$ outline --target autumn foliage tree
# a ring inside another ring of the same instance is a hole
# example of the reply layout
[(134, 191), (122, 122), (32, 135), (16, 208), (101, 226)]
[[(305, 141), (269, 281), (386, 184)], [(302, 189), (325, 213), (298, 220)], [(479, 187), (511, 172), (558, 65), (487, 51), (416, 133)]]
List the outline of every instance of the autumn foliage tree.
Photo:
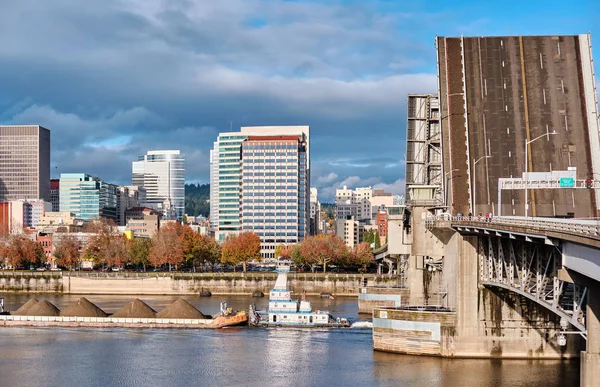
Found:
[(56, 242), (54, 256), (56, 260), (56, 264), (63, 267), (67, 267), (70, 269), (78, 264), (80, 259), (80, 243), (78, 239), (74, 236), (69, 234), (65, 234)]
[(373, 260), (373, 255), (372, 250), (368, 242), (363, 242), (353, 247), (351, 257), (352, 263), (363, 267), (363, 270), (366, 270), (367, 265), (369, 265)]
[(157, 231), (152, 239), (152, 246), (148, 256), (148, 260), (152, 265), (156, 267), (168, 264), (169, 266), (169, 271), (171, 271), (173, 265), (179, 265), (184, 261), (185, 255), (183, 240), (179, 223), (169, 223)]
[(327, 263), (339, 262), (343, 262), (346, 260), (348, 253), (348, 249), (343, 240), (337, 236), (320, 234), (322, 235), (310, 236), (303, 241), (301, 245), (300, 252), (306, 264), (310, 265), (313, 271), (316, 265), (321, 264), (323, 267), (323, 272), (326, 272)]
[(127, 262), (129, 257), (127, 241), (125, 237), (119, 233), (117, 228), (113, 221), (105, 218), (99, 218), (88, 226), (88, 231), (94, 234), (88, 241), (84, 254), (85, 258), (104, 265), (111, 266), (120, 266)]
[(221, 253), (219, 244), (214, 239), (194, 231), (187, 225), (182, 227), (183, 230), (182, 235), (183, 241), (185, 262), (193, 267), (195, 272), (196, 266), (208, 263), (214, 264), (219, 261), (220, 255)]
[(227, 238), (222, 247), (221, 262), (235, 266), (239, 264), (243, 264), (243, 271), (246, 272), (246, 266), (247, 262), (255, 260), (257, 261), (261, 261), (262, 257), (260, 253), (260, 238), (255, 233), (249, 232), (245, 232), (236, 236), (232, 235)]
[(41, 245), (23, 235), (14, 235), (9, 238), (8, 243), (5, 248), (5, 252), (7, 256), (8, 263), (13, 267), (13, 271), (18, 266), (22, 265), (25, 266), (31, 265), (36, 266), (40, 265), (45, 259), (45, 255)]

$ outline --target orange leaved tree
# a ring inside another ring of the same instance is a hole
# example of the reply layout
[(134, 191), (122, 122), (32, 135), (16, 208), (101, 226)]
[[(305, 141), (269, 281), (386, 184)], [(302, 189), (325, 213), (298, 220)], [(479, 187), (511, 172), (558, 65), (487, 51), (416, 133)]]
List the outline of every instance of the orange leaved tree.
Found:
[(71, 271), (73, 266), (75, 266), (79, 263), (80, 255), (80, 243), (78, 239), (73, 235), (67, 234), (63, 234), (57, 242), (55, 247), (54, 256), (56, 260), (56, 264), (63, 267), (68, 267)]
[(301, 243), (300, 253), (306, 263), (311, 266), (311, 270), (314, 271), (314, 267), (319, 264), (323, 266), (323, 273), (325, 273), (327, 264), (335, 262), (344, 262), (348, 254), (348, 249), (343, 240), (337, 236), (321, 234), (316, 236), (310, 236)]
[(155, 234), (152, 239), (150, 251), (148, 256), (148, 260), (153, 266), (157, 267), (165, 264), (169, 264), (169, 271), (171, 271), (173, 265), (180, 265), (184, 260), (184, 250), (183, 241), (178, 223), (170, 223), (165, 226), (160, 228)]
[(221, 258), (221, 262), (235, 266), (241, 263), (243, 266), (243, 271), (246, 272), (246, 264), (250, 261), (262, 261), (262, 257), (260, 253), (260, 238), (255, 233), (249, 232), (245, 232), (236, 236), (231, 235), (227, 238), (222, 247)]
[(362, 242), (354, 247), (350, 256), (352, 263), (363, 267), (363, 270), (366, 270), (367, 265), (369, 265), (373, 260), (373, 254), (369, 242)]

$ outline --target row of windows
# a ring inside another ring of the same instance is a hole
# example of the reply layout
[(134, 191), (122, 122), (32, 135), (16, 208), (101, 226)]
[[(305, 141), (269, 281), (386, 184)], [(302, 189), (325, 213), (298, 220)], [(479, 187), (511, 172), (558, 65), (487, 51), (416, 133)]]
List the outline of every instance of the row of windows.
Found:
[(274, 226), (254, 225), (245, 225), (244, 228), (249, 228), (259, 230), (296, 230), (298, 226), (292, 225), (287, 225), (289, 226), (282, 225)]
[(267, 197), (272, 196), (293, 196), (298, 197), (298, 193), (296, 192), (286, 192), (288, 193), (277, 191), (279, 192), (263, 192), (263, 190), (258, 191), (260, 192), (244, 192), (244, 196), (263, 196)]
[[(244, 223), (253, 223), (257, 224), (268, 223), (274, 223), (274, 221), (273, 220), (269, 221), (266, 219), (251, 219), (247, 218), (249, 219), (244, 219)], [(297, 219), (279, 219), (278, 218), (277, 223), (297, 223)]]
[(252, 210), (253, 209), (261, 209), (274, 210), (272, 209), (283, 210), (287, 209), (290, 210), (297, 210), (297, 206), (270, 206), (258, 205), (254, 206), (250, 205), (244, 205), (244, 209)]
[(291, 217), (295, 217), (299, 214), (296, 212), (286, 212), (288, 213), (282, 212), (273, 213), (255, 212), (245, 212), (244, 211), (243, 216), (248, 217), (252, 216), (263, 217), (263, 216), (270, 217), (276, 217), (274, 216), (280, 217), (287, 216)]
[(246, 203), (288, 203), (290, 202), (295, 203), (295, 200), (285, 199), (281, 198), (277, 199), (270, 199), (266, 198), (260, 199), (261, 198), (253, 199), (244, 198), (243, 202)]
[(297, 150), (298, 146), (297, 145), (287, 144), (270, 144), (266, 145), (262, 144), (257, 144), (248, 143), (244, 144), (244, 149), (253, 150)]

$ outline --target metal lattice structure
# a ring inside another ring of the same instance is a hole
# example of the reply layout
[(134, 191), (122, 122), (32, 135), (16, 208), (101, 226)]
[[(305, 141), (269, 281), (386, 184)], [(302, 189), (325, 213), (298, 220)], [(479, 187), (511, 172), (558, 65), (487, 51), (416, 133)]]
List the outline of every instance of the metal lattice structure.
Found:
[(559, 280), (558, 271), (561, 267), (561, 252), (554, 246), (530, 240), (522, 240), (507, 238), (496, 235), (479, 236), (478, 256), (479, 260), (480, 285), (489, 286), (495, 286), (504, 288), (526, 297), (545, 307), (561, 317), (567, 319), (571, 325), (581, 332), (586, 332), (584, 315), (587, 292), (587, 288), (571, 283)]
[(436, 95), (425, 94), (409, 95), (407, 105), (407, 121), (406, 186), (415, 185), (429, 185), (438, 186), (436, 193), (436, 200), (442, 200), (441, 190), (444, 183), (442, 177), (442, 167), (441, 134), (439, 122), (439, 100)]

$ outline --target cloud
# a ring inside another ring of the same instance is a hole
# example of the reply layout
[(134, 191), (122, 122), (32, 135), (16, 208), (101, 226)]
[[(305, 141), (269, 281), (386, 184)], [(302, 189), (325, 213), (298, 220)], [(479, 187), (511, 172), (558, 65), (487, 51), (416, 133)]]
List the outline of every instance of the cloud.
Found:
[[(403, 166), (395, 167), (404, 146), (405, 104), (407, 92), (435, 92), (435, 53), (430, 39), (406, 39), (432, 18), (415, 12), (386, 9), (386, 2), (291, 2), (260, 0), (198, 1), (186, 0), (89, 0), (84, 8), (75, 0), (56, 0), (51, 3), (25, 0), (3, 4), (0, 23), (0, 123), (27, 123), (44, 125), (52, 130), (52, 173), (79, 171), (96, 174), (108, 181), (129, 183), (132, 161), (149, 149), (181, 149), (186, 155), (187, 181), (208, 182), (208, 153), (219, 132), (248, 125), (311, 125), (312, 184), (331, 187), (353, 175), (363, 182), (393, 182), (401, 176)], [(28, 27), (23, 29), (22, 20), (27, 20)]]

